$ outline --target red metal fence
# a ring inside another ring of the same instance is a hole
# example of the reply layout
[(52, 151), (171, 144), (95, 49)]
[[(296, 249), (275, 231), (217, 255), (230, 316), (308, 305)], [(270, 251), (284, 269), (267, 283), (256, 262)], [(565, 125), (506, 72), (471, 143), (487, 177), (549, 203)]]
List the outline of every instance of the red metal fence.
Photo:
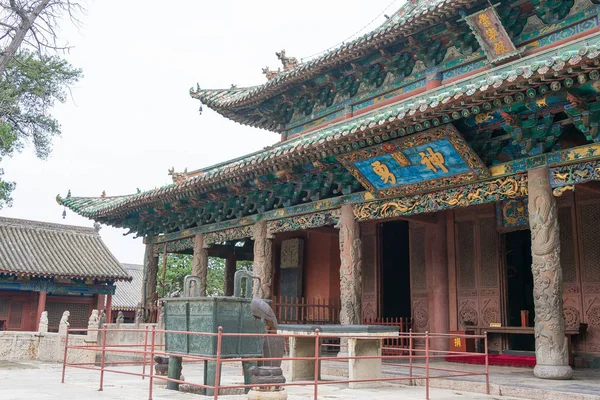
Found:
[[(399, 333), (399, 339), (405, 339), (409, 342), (408, 355), (376, 356), (372, 355), (360, 356), (350, 354), (349, 356), (322, 356), (320, 350), (323, 339), (340, 339), (339, 335), (322, 335), (318, 329), (309, 335), (269, 334), (270, 337), (314, 339), (314, 351), (313, 356), (272, 358), (222, 358), (221, 353), (223, 337), (265, 337), (265, 334), (238, 334), (224, 333), (220, 326), (217, 333), (157, 330), (153, 326), (152, 330), (113, 329), (107, 330), (106, 325), (102, 330), (94, 329), (67, 329), (61, 383), (65, 383), (66, 367), (100, 371), (100, 390), (103, 390), (105, 372), (138, 376), (143, 379), (148, 377), (148, 399), (153, 400), (153, 379), (162, 379), (168, 382), (202, 388), (213, 393), (213, 399), (217, 400), (221, 389), (253, 389), (276, 386), (286, 387), (297, 386), (314, 386), (313, 399), (318, 400), (319, 386), (337, 384), (350, 384), (372, 382), (399, 382), (406, 381), (410, 386), (417, 380), (423, 380), (425, 388), (425, 399), (429, 399), (430, 379), (450, 378), (481, 375), (485, 377), (486, 390), (489, 395), (488, 343), (486, 335), (459, 335), (419, 333)], [(226, 385), (220, 384), (221, 372), (223, 364), (257, 361), (274, 361), (314, 363), (314, 379), (274, 384), (240, 384)], [(175, 379), (155, 374), (150, 361), (157, 355), (163, 356), (182, 357), (185, 362), (211, 361), (215, 363), (215, 383), (212, 385)], [(388, 366), (394, 366), (407, 372), (401, 373), (395, 372), (380, 376), (362, 379), (319, 380), (321, 361), (332, 361), (355, 360), (349, 366), (361, 360), (371, 360), (379, 359)], [(217, 338), (216, 356), (210, 357), (165, 352), (164, 346), (156, 344), (158, 334), (196, 335)], [(478, 356), (484, 359), (485, 371), (480, 371), (435, 367), (430, 365), (431, 361), (456, 357), (464, 357), (465, 355)], [(484, 339), (484, 353), (476, 353), (438, 350), (432, 347), (432, 343), (446, 342), (451, 338)], [(144, 345), (131, 346), (127, 345), (106, 345), (107, 332), (146, 332)], [(74, 346), (69, 344), (69, 333), (84, 332), (101, 332), (100, 344), (93, 346)], [(100, 352), (100, 362), (67, 362), (69, 349), (74, 350)], [(144, 361), (106, 362), (107, 353), (138, 355)], [(114, 368), (119, 365), (130, 366), (142, 366), (141, 372)], [(355, 335), (352, 339), (367, 339), (374, 340), (374, 336), (365, 336)], [(415, 341), (424, 341), (425, 347), (421, 348), (414, 348)]]
[(338, 324), (341, 305), (338, 298), (321, 299), (317, 298), (310, 299), (302, 297), (274, 296), (271, 305), (280, 324)]
[(410, 333), (413, 329), (413, 321), (409, 318), (398, 317), (400, 318), (368, 318), (364, 320), (364, 325), (378, 325), (398, 327), (401, 335), (398, 338), (385, 338), (383, 341), (383, 346), (382, 350), (383, 354), (384, 355), (408, 354), (409, 342), (407, 338), (402, 336), (402, 334)]

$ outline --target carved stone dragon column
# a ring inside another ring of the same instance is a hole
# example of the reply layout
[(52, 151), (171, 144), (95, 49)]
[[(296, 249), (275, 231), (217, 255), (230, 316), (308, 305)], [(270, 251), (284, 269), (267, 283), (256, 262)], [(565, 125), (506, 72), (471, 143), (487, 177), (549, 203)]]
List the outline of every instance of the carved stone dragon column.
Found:
[(253, 295), (265, 299), (270, 299), (272, 294), (273, 257), (272, 242), (268, 237), (267, 233), (267, 225), (266, 221), (259, 221), (253, 226), (254, 246), (254, 274), (261, 278), (261, 286), (255, 285)]
[(547, 167), (528, 170), (529, 208), (529, 216), (532, 244), (532, 270), (534, 281), (535, 331), (535, 341), (537, 365), (534, 370), (534, 375), (539, 378), (550, 379), (570, 379), (572, 375), (572, 370), (568, 363), (568, 346), (565, 334), (565, 321), (563, 311), (563, 284), (562, 269), (560, 263), (560, 250), (559, 229), (556, 202), (553, 196), (549, 181), (549, 171)]
[(200, 296), (205, 297), (207, 294), (207, 280), (208, 258), (208, 254), (204, 246), (204, 238), (202, 233), (197, 233), (194, 238), (193, 258), (192, 265), (192, 275), (200, 277)]
[(361, 252), (362, 246), (361, 242), (359, 225), (354, 217), (352, 205), (348, 204), (341, 207), (341, 214), (338, 227), (340, 228), (339, 237), (341, 262), (340, 267), (340, 293), (341, 301), (340, 322), (344, 325), (361, 324), (362, 271), (362, 256)]
[(157, 285), (158, 263), (158, 258), (154, 253), (153, 244), (150, 243), (146, 245), (144, 260), (144, 284), (142, 290), (145, 312), (145, 318), (146, 322), (154, 322), (155, 303), (157, 295)]

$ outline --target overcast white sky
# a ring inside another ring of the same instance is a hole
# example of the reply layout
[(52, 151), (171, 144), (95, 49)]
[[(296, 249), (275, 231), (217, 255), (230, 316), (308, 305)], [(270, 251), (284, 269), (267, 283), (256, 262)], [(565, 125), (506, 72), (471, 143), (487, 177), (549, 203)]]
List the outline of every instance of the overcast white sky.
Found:
[[(2, 160), (6, 180), (17, 181), (13, 207), (0, 210), (2, 216), (86, 226), (92, 226), (93, 222), (68, 211), (64, 221), (61, 216), (63, 209), (54, 202), (57, 194), (65, 195), (70, 188), (73, 196), (99, 196), (104, 189), (107, 195), (127, 194), (160, 186), (170, 182), (167, 170), (174, 166), (177, 171), (197, 169), (260, 149), (279, 140), (278, 134), (240, 125), (224, 118), (205, 107), (202, 115), (198, 114), (199, 103), (189, 97), (188, 90), (198, 82), (202, 88), (228, 88), (232, 85), (249, 86), (265, 82), (260, 68), (268, 65), (275, 69), (280, 66), (274, 52), (285, 48), (288, 56), (306, 58), (339, 43), (371, 23), (367, 30), (384, 22), (383, 12), (390, 16), (404, 0), (306, 0), (298, 1), (266, 0), (173, 1), (139, 0), (97, 0), (90, 5), (80, 30), (65, 28), (64, 35), (74, 47), (67, 57), (72, 64), (83, 69), (85, 77), (72, 89), (72, 99), (56, 108), (54, 115), (61, 121), (63, 135), (54, 139), (54, 149), (48, 161), (37, 160), (30, 148), (11, 159)], [(103, 226), (101, 233), (106, 244), (121, 262), (143, 263), (143, 240), (123, 235), (124, 230)]]

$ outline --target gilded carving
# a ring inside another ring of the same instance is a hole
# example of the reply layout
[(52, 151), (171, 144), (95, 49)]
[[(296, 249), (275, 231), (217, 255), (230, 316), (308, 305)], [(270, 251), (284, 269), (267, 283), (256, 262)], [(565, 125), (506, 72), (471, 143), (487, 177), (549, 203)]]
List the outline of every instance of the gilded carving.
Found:
[(529, 171), (529, 216), (532, 245), (532, 270), (534, 281), (535, 330), (537, 364), (533, 373), (540, 378), (559, 379), (570, 379), (572, 372), (568, 364), (568, 348), (565, 336), (565, 318), (563, 312), (562, 270), (560, 264), (560, 251), (559, 230), (556, 203), (548, 180), (549, 170), (545, 167)]
[(359, 225), (354, 218), (351, 205), (343, 205), (341, 212), (341, 217), (339, 222), (340, 234), (339, 232), (340, 254), (340, 295), (341, 301), (340, 322), (345, 325), (360, 324), (361, 320), (362, 256), (362, 248)]
[(337, 217), (333, 211), (324, 211), (315, 213), (302, 215), (270, 221), (267, 222), (267, 228), (269, 237), (273, 237), (274, 234), (282, 232), (295, 231), (312, 228), (325, 226), (334, 224), (337, 218)]
[(212, 244), (221, 243), (234, 240), (238, 240), (252, 237), (253, 233), (252, 225), (246, 225), (212, 232), (204, 233), (204, 246), (207, 247)]
[(517, 175), (496, 179), (491, 181), (468, 185), (461, 187), (444, 191), (389, 200), (380, 200), (354, 205), (354, 214), (359, 221), (390, 218), (405, 215), (433, 212), (456, 207), (466, 207), (471, 205), (497, 201), (507, 198), (521, 197), (527, 194), (527, 179), (525, 175)]

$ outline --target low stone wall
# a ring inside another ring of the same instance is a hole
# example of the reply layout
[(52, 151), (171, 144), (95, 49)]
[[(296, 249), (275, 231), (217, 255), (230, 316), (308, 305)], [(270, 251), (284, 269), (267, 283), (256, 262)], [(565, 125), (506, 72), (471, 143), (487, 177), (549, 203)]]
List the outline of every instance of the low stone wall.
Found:
[[(64, 350), (66, 335), (55, 333), (21, 332), (6, 331), (0, 332), (0, 360), (10, 360), (14, 361), (23, 360), (34, 360), (52, 362), (62, 362), (64, 357)], [(81, 349), (70, 349), (68, 353), (68, 362), (94, 362), (96, 358), (95, 352)], [(95, 346), (96, 342), (86, 342), (87, 336), (70, 334), (69, 337), (69, 344), (76, 346)]]
[[(66, 335), (61, 333), (49, 333), (6, 331), (0, 331), (0, 360), (9, 360), (13, 361), (24, 360), (34, 360), (52, 362), (62, 362), (64, 357), (64, 350)], [(146, 325), (148, 326), (148, 350), (150, 350), (151, 338), (151, 328), (157, 324), (142, 324), (138, 326), (134, 324), (107, 324), (107, 346), (124, 346), (120, 348), (142, 351), (145, 340), (145, 333)], [(101, 353), (95, 351), (80, 349), (68, 349), (68, 362), (99, 362)], [(102, 337), (102, 332), (95, 333), (91, 332), (87, 335), (69, 334), (69, 345), (91, 347), (98, 345)], [(106, 352), (106, 361), (116, 362), (121, 361), (142, 361), (142, 354), (118, 353)], [(156, 334), (155, 344), (161, 346), (164, 342), (164, 334)], [(123, 331), (115, 331), (115, 329), (131, 330), (131, 332)], [(142, 329), (143, 332), (132, 331)], [(162, 346), (155, 349), (162, 350)]]
[[(130, 350), (143, 351), (146, 338), (146, 327), (148, 327), (147, 344), (148, 351), (150, 350), (152, 337), (152, 326), (156, 327), (156, 324), (127, 324), (123, 323), (119, 324), (114, 323), (112, 324), (106, 324), (107, 331), (106, 346), (118, 346), (121, 348)], [(127, 361), (142, 361), (142, 354), (118, 353), (108, 352), (105, 357), (106, 361), (112, 362)], [(157, 334), (155, 336), (155, 346), (161, 346), (164, 342), (164, 334)], [(156, 347), (157, 352), (163, 350), (163, 347)], [(102, 331), (98, 334), (102, 335)]]

